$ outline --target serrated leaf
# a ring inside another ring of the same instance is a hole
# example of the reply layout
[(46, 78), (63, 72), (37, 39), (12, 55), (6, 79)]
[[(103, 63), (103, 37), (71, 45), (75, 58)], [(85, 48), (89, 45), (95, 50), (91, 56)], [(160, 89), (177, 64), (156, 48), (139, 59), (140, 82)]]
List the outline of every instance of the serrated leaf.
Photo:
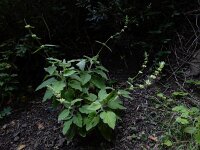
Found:
[(66, 109), (64, 110), (60, 113), (58, 117), (58, 121), (64, 120), (64, 119), (68, 117), (70, 113), (69, 109)]
[(67, 133), (70, 128), (71, 124), (72, 124), (72, 120), (68, 120), (70, 121), (65, 121), (62, 132), (63, 132), (64, 135)]
[(108, 107), (112, 109), (126, 109), (122, 104), (122, 102), (118, 99), (113, 99), (108, 102)]
[(92, 112), (92, 111), (88, 109), (89, 105), (84, 105), (80, 108), (79, 109), (79, 110), (81, 113), (88, 114)]
[(84, 58), (83, 61), (82, 59), (79, 63), (75, 64), (79, 67), (79, 69), (83, 71), (85, 69), (86, 61)]
[(66, 85), (65, 82), (61, 81), (57, 81), (53, 83), (51, 87), (52, 87), (52, 89), (55, 93), (59, 93), (63, 90)]
[(53, 94), (53, 92), (51, 90), (47, 89), (45, 93), (43, 98), (43, 102), (44, 102), (48, 99), (52, 98)]
[(57, 81), (54, 77), (52, 78), (51, 78), (43, 82), (41, 83), (43, 84), (41, 84), (37, 87), (35, 91), (37, 91), (51, 84), (52, 84)]
[(90, 74), (86, 72), (82, 72), (80, 76), (80, 80), (82, 84), (83, 85), (84, 85), (90, 81), (91, 77), (91, 75)]
[(123, 97), (131, 99), (132, 97), (129, 96), (130, 94), (131, 93), (125, 90), (120, 90), (117, 92), (121, 93), (119, 94), (123, 96)]
[(82, 117), (80, 113), (76, 114), (73, 118), (73, 123), (77, 125), (78, 127), (82, 127), (83, 123), (83, 121)]
[(45, 68), (45, 71), (49, 73), (51, 75), (54, 73), (57, 67), (55, 66), (50, 66), (47, 68)]
[(101, 108), (101, 103), (97, 101), (94, 102), (90, 105), (89, 105), (87, 109), (93, 111), (95, 111)]
[(101, 70), (96, 70), (93, 72), (95, 72), (105, 79), (108, 80), (108, 78), (106, 74), (107, 73), (105, 73)]
[(74, 89), (81, 91), (82, 91), (81, 83), (79, 81), (71, 80), (73, 81), (69, 82), (69, 86), (70, 86)]
[(100, 89), (104, 89), (106, 86), (105, 85), (105, 81), (101, 78), (96, 77), (92, 78), (91, 82), (98, 88)]
[(110, 72), (105, 68), (106, 67), (100, 66), (95, 67), (106, 72)]
[(100, 113), (100, 117), (106, 125), (107, 123), (108, 125), (108, 126), (114, 130), (116, 123), (116, 121), (117, 117), (115, 113), (111, 111), (106, 111), (108, 112), (102, 112)]
[(90, 113), (92, 114), (89, 114), (87, 118), (85, 120), (86, 127), (86, 131), (88, 131), (94, 127), (99, 123), (99, 116), (95, 116), (97, 115), (94, 113)]
[(94, 101), (98, 98), (97, 97), (95, 94), (91, 93), (88, 93), (90, 94), (86, 97), (84, 98), (90, 101)]
[(101, 101), (105, 99), (108, 95), (105, 89), (101, 89), (98, 94), (98, 99)]
[(188, 127), (184, 128), (184, 131), (185, 133), (194, 134), (196, 131), (197, 130), (196, 127)]

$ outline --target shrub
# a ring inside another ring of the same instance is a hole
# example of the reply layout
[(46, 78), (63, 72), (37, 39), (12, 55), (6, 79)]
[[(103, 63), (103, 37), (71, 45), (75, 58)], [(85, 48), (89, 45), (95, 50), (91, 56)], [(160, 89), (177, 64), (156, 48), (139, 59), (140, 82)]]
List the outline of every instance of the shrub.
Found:
[(45, 77), (45, 81), (35, 90), (39, 90), (46, 87), (46, 91), (43, 98), (43, 102), (50, 98), (53, 102), (53, 104), (61, 104), (63, 109), (59, 115), (58, 118), (59, 121), (63, 121), (63, 134), (66, 134), (69, 139), (71, 139), (77, 134), (84, 137), (94, 129), (98, 128), (101, 133), (107, 140), (111, 140), (112, 129), (115, 130), (116, 123), (119, 119), (119, 110), (124, 109), (125, 108), (119, 98), (124, 97), (129, 98), (129, 92), (123, 90), (119, 90), (115, 89), (107, 84), (109, 79), (108, 80), (107, 74), (108, 70), (102, 66), (98, 60), (98, 55), (91, 58), (86, 56), (82, 59), (77, 59), (68, 61), (64, 60), (60, 60), (53, 58), (48, 58), (48, 60), (51, 65), (44, 70), (49, 74)]

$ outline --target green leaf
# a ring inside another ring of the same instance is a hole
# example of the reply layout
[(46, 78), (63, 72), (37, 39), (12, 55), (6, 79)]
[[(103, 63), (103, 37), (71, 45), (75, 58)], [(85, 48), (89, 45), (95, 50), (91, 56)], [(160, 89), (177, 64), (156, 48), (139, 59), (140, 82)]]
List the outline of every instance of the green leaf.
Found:
[(176, 122), (177, 122), (184, 125), (189, 124), (189, 121), (187, 119), (179, 117), (176, 118)]
[(106, 86), (105, 87), (105, 82), (102, 78), (94, 77), (93, 77), (91, 81), (96, 87), (100, 89), (104, 89)]
[(116, 121), (117, 117), (115, 113), (111, 111), (106, 111), (108, 112), (102, 112), (100, 113), (100, 117), (106, 125), (107, 123), (108, 125), (108, 126), (114, 130), (116, 123)]
[(178, 90), (177, 92), (173, 92), (172, 95), (173, 97), (177, 98), (181, 98), (188, 95), (188, 93), (180, 91), (180, 93)]
[(72, 123), (72, 119), (68, 121), (65, 121), (62, 132), (63, 132), (64, 135), (67, 133)]
[(129, 96), (130, 94), (131, 93), (125, 90), (120, 90), (118, 91), (119, 95), (121, 95), (126, 98), (132, 99), (133, 98)]
[(108, 107), (112, 109), (126, 109), (122, 104), (122, 103), (119, 99), (115, 98), (117, 99), (113, 99), (108, 102)]
[(52, 84), (57, 81), (54, 77), (52, 78), (51, 78), (45, 81), (37, 87), (35, 91), (37, 91), (51, 84)]
[(52, 98), (53, 94), (53, 92), (51, 90), (47, 89), (45, 93), (43, 98), (43, 102), (44, 102), (48, 99)]
[(91, 77), (91, 75), (90, 74), (86, 72), (82, 72), (80, 76), (80, 79), (82, 83), (82, 85), (84, 85), (90, 81)]
[(73, 88), (74, 89), (81, 91), (82, 91), (81, 83), (77, 81), (73, 80), (70, 82), (69, 81), (69, 86)]
[(78, 63), (76, 64), (79, 68), (79, 69), (83, 71), (85, 69), (86, 61), (87, 60), (83, 59)]
[(99, 116), (96, 116), (96, 113), (93, 113), (89, 114), (87, 118), (86, 118), (84, 123), (86, 124), (86, 131), (88, 131), (94, 127), (98, 124), (100, 119)]
[(78, 127), (82, 127), (83, 123), (83, 121), (82, 117), (80, 113), (77, 113), (73, 118), (73, 123), (77, 125)]
[(168, 140), (165, 140), (163, 144), (167, 146), (167, 147), (171, 147), (173, 145), (172, 141)]
[(89, 105), (87, 109), (93, 111), (95, 111), (101, 108), (101, 103), (97, 101), (94, 102), (90, 105)]
[(65, 70), (63, 76), (66, 77), (70, 76), (76, 73), (76, 71), (74, 70)]
[(55, 66), (50, 66), (47, 68), (45, 68), (45, 71), (49, 73), (51, 75), (56, 71), (57, 67)]
[(199, 144), (200, 144), (200, 130), (198, 130), (195, 134), (194, 138), (195, 136), (195, 139), (196, 143)]
[(94, 101), (98, 98), (97, 97), (95, 94), (91, 93), (88, 93), (90, 94), (86, 97), (84, 98), (90, 101)]
[(196, 127), (188, 127), (184, 128), (184, 131), (185, 133), (194, 134), (196, 131), (197, 130)]
[(58, 117), (58, 121), (64, 120), (64, 119), (68, 117), (70, 113), (69, 109), (66, 109), (64, 110), (60, 113)]
[(88, 114), (94, 111), (88, 109), (89, 105), (84, 105), (80, 108), (79, 109), (79, 110), (81, 113)]
[(108, 95), (105, 89), (101, 89), (98, 94), (98, 99), (101, 101), (105, 99)]
[(105, 79), (108, 80), (108, 78), (106, 74), (107, 73), (105, 73), (101, 70), (95, 70), (94, 72), (98, 74)]
[(59, 93), (63, 90), (66, 85), (64, 81), (57, 81), (53, 83), (51, 87), (52, 87), (52, 88), (55, 93)]
[(106, 72), (110, 72), (104, 67), (102, 66), (98, 66), (95, 68), (102, 70)]

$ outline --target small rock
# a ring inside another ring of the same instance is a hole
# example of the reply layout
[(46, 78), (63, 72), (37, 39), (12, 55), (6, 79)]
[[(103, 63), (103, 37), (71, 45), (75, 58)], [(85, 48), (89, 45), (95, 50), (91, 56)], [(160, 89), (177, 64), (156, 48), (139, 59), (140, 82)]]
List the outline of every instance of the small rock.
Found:
[(17, 136), (14, 138), (14, 142), (17, 142), (20, 138), (21, 137)]
[(22, 124), (22, 128), (26, 128), (27, 126), (26, 122), (25, 124)]

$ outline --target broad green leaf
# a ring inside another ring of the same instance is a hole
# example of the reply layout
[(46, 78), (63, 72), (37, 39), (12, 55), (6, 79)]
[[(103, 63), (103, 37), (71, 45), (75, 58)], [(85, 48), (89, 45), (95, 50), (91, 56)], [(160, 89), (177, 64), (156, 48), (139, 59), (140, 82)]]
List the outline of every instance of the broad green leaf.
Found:
[(53, 94), (53, 92), (51, 90), (47, 89), (45, 93), (43, 98), (43, 102), (44, 102), (48, 99), (52, 98)]
[(178, 117), (176, 118), (176, 122), (177, 122), (184, 125), (189, 124), (188, 120), (184, 118)]
[(122, 95), (123, 97), (131, 99), (132, 97), (129, 96), (130, 94), (131, 93), (125, 90), (120, 90), (118, 91), (119, 95)]
[(168, 140), (165, 140), (163, 144), (169, 147), (171, 147), (173, 145), (172, 141)]
[(70, 128), (70, 127), (72, 123), (72, 119), (68, 121), (65, 121), (62, 132), (63, 132), (64, 135), (67, 133)]
[(100, 117), (106, 125), (107, 123), (109, 127), (113, 129), (115, 128), (116, 122), (117, 117), (115, 113), (111, 111), (107, 111), (106, 113), (105, 111), (100, 113)]
[(188, 127), (184, 128), (184, 131), (185, 133), (194, 134), (196, 131), (197, 130), (196, 127)]
[(110, 72), (104, 67), (102, 66), (98, 66), (95, 68), (102, 70), (106, 72)]
[(77, 125), (78, 127), (82, 127), (83, 123), (83, 119), (80, 113), (76, 114), (73, 118), (73, 123)]
[(105, 89), (101, 89), (98, 94), (98, 99), (101, 101), (105, 99), (108, 95)]
[(100, 89), (104, 89), (106, 86), (105, 87), (105, 82), (102, 78), (94, 77), (93, 77), (91, 81), (96, 87)]
[(69, 86), (70, 86), (74, 89), (81, 91), (82, 91), (81, 83), (79, 81), (71, 80), (73, 81), (69, 82)]
[(63, 76), (66, 77), (70, 76), (76, 73), (76, 71), (74, 70), (65, 70)]
[(54, 77), (52, 78), (51, 78), (45, 81), (37, 87), (35, 91), (37, 91), (51, 84), (52, 84), (57, 81)]
[(102, 104), (106, 104), (111, 100), (115, 98), (116, 98), (117, 94), (117, 93), (114, 89), (113, 91), (109, 93), (107, 97), (102, 101), (101, 102)]
[(101, 108), (101, 106), (100, 102), (96, 101), (94, 102), (90, 105), (88, 106), (88, 110), (95, 111)]
[(55, 72), (57, 67), (55, 66), (50, 66), (47, 68), (45, 68), (45, 71), (49, 73), (51, 76), (54, 72), (54, 70)]
[(74, 104), (83, 100), (84, 99), (74, 99), (76, 100), (71, 101), (71, 105), (73, 106)]
[(195, 136), (195, 140), (197, 144), (200, 144), (200, 130), (199, 128), (197, 132), (196, 131), (194, 138)]
[(85, 120), (86, 127), (86, 131), (88, 131), (94, 127), (99, 123), (99, 116), (96, 116), (96, 113), (93, 113), (89, 114), (87, 118)]
[(91, 93), (88, 93), (90, 94), (86, 97), (84, 98), (90, 101), (94, 101), (98, 98), (97, 97), (95, 94)]
[(108, 102), (108, 107), (112, 109), (126, 109), (122, 104), (122, 103), (119, 99), (115, 98), (117, 99), (113, 99)]
[(70, 102), (75, 98), (75, 94), (74, 89), (67, 89), (69, 90), (62, 91), (62, 96), (65, 100), (66, 98), (66, 101)]
[(79, 110), (81, 113), (88, 114), (92, 112), (93, 111), (88, 109), (89, 105), (84, 105), (80, 108), (79, 109)]
[(64, 110), (60, 113), (58, 117), (58, 121), (64, 120), (64, 119), (68, 117), (70, 113), (69, 109), (66, 109)]
[(84, 85), (90, 81), (91, 77), (91, 75), (90, 74), (86, 72), (82, 72), (80, 76), (80, 78), (82, 85)]
[(83, 59), (78, 63), (76, 64), (79, 68), (79, 69), (83, 71), (85, 69), (86, 61), (87, 60)]
[(53, 83), (51, 87), (52, 87), (52, 88), (55, 93), (59, 93), (63, 90), (66, 85), (64, 81), (57, 81)]
[(107, 73), (105, 73), (101, 70), (96, 70), (93, 72), (95, 72), (105, 79), (108, 80), (108, 78), (106, 74)]

